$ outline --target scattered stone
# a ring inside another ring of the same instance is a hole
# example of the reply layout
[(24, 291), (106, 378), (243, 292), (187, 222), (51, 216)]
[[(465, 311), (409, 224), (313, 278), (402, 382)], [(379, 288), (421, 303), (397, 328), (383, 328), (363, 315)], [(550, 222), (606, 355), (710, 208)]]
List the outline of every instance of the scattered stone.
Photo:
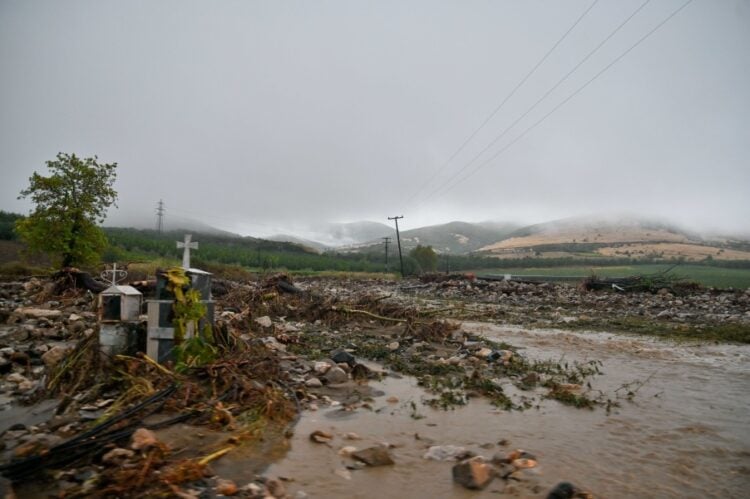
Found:
[(338, 454), (342, 456), (349, 456), (353, 453), (357, 451), (357, 448), (353, 446), (345, 446), (338, 451)]
[(275, 351), (286, 351), (286, 346), (278, 341), (275, 337), (270, 336), (261, 339), (264, 345), (268, 348)]
[(480, 349), (475, 353), (475, 356), (480, 358), (487, 359), (492, 355), (493, 351), (488, 348), (484, 347)]
[(273, 497), (278, 498), (282, 498), (286, 496), (286, 490), (283, 484), (280, 480), (274, 479), (270, 479), (266, 481), (266, 489)]
[(320, 375), (321, 375), (325, 374), (331, 367), (331, 363), (318, 361), (314, 363), (313, 368), (314, 372)]
[(7, 381), (13, 383), (19, 384), (23, 382), (28, 381), (27, 378), (19, 373), (14, 372), (14, 373), (9, 374), (5, 379)]
[(338, 349), (331, 352), (331, 359), (336, 363), (345, 363), (352, 367), (356, 364), (356, 360), (354, 356), (350, 353), (342, 349)]
[(351, 370), (351, 374), (353, 379), (358, 380), (367, 380), (371, 376), (372, 372), (368, 367), (363, 364), (356, 364)]
[(122, 448), (115, 448), (105, 454), (102, 458), (102, 463), (107, 464), (120, 465), (125, 461), (133, 457), (135, 454), (133, 450)]
[(561, 482), (556, 485), (549, 493), (547, 496), (547, 499), (571, 499), (577, 494), (578, 490), (574, 485), (568, 482)]
[(132, 441), (131, 448), (135, 450), (139, 450), (154, 446), (158, 443), (156, 436), (153, 432), (145, 428), (139, 428), (133, 433), (132, 437)]
[(454, 482), (458, 483), (466, 488), (474, 490), (480, 490), (486, 487), (492, 480), (494, 476), (491, 466), (485, 463), (479, 458), (472, 458), (472, 459), (459, 463), (453, 466), (452, 473)]
[(528, 458), (520, 458), (512, 461), (511, 464), (514, 467), (518, 469), (527, 469), (536, 467), (538, 463), (536, 460)]
[(216, 493), (226, 496), (232, 496), (238, 493), (238, 488), (234, 481), (227, 479), (223, 479), (219, 478), (216, 483)]
[(394, 462), (387, 448), (382, 446), (375, 446), (352, 453), (351, 457), (370, 466), (392, 465)]
[(264, 316), (256, 318), (253, 320), (259, 325), (264, 328), (269, 328), (273, 326), (273, 322), (269, 316)]
[(333, 367), (326, 373), (325, 378), (329, 384), (333, 385), (345, 383), (349, 380), (349, 376), (344, 370), (337, 366)]
[(27, 318), (33, 318), (38, 319), (42, 318), (47, 319), (58, 319), (62, 316), (62, 312), (60, 310), (44, 309), (40, 308), (20, 307), (15, 310), (14, 313)]
[(395, 341), (393, 342), (392, 342), (387, 345), (387, 349), (392, 352), (398, 350), (398, 349), (400, 346), (399, 342)]
[(386, 399), (386, 402), (391, 403), (398, 403), (399, 401), (398, 397), (394, 396), (391, 396)]
[(51, 369), (57, 365), (68, 353), (69, 349), (65, 347), (60, 345), (56, 345), (41, 356), (42, 360), (47, 367)]
[(423, 456), (424, 459), (440, 461), (451, 460), (459, 460), (469, 457), (470, 451), (463, 447), (451, 445), (444, 445), (440, 446), (431, 446)]
[(312, 377), (305, 381), (305, 385), (310, 388), (319, 388), (323, 386), (323, 384), (320, 379), (316, 377)]
[(344, 437), (347, 440), (361, 440), (362, 436), (361, 438), (357, 433), (351, 432), (347, 433), (346, 433)]
[(334, 437), (333, 435), (327, 432), (320, 430), (314, 430), (310, 435), (310, 440), (317, 443), (329, 443)]

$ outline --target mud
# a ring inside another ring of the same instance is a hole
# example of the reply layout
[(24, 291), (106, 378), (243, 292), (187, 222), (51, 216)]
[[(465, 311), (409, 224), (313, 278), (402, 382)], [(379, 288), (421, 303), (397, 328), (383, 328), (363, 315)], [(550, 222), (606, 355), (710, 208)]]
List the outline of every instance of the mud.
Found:
[[(750, 380), (750, 346), (706, 345), (687, 346), (604, 333), (574, 333), (559, 331), (534, 331), (477, 323), (464, 325), (467, 329), (520, 346), (528, 355), (584, 360), (593, 356), (603, 360), (602, 375), (592, 381), (593, 388), (612, 391), (627, 385), (638, 393), (610, 412), (577, 410), (546, 399), (537, 410), (499, 411), (485, 401), (474, 399), (468, 406), (446, 411), (432, 409), (421, 402), (427, 395), (411, 376), (370, 384), (384, 394), (375, 398), (374, 410), (359, 410), (344, 419), (337, 418), (335, 409), (305, 413), (298, 425), (287, 457), (270, 468), (267, 474), (294, 477), (290, 490), (303, 490), (312, 497), (458, 497), (503, 495), (542, 498), (558, 481), (572, 481), (599, 497), (742, 497), (750, 483), (750, 402), (746, 395)], [(450, 464), (421, 458), (429, 445), (459, 445), (490, 458), (496, 452), (520, 447), (538, 456), (540, 468), (528, 471), (520, 482), (495, 481), (483, 492), (467, 491), (451, 481)], [(363, 447), (382, 442), (392, 443), (395, 467), (346, 471), (348, 460), (338, 455), (337, 450), (348, 445)], [(337, 435), (330, 448), (311, 443), (306, 435), (319, 428)], [(362, 435), (363, 441), (349, 441), (343, 437), (351, 431)], [(393, 395), (400, 400), (394, 405), (385, 400)]]

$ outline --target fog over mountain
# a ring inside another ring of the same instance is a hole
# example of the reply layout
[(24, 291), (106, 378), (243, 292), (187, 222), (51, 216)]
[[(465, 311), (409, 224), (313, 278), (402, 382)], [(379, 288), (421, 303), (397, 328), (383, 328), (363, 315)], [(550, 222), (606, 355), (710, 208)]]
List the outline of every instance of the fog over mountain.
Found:
[(574, 216), (627, 212), (640, 217), (665, 219), (692, 229), (747, 234), (750, 217), (750, 56), (750, 3), (746, 0), (707, 1), (573, 0), (564, 2), (504, 1), (482, 3), (414, 1), (245, 2), (0, 0), (0, 210), (28, 212), (30, 203), (15, 199), (35, 170), (44, 173), (44, 163), (62, 150), (118, 163), (119, 208), (111, 211), (107, 224), (154, 226), (156, 202), (165, 200), (167, 226), (177, 227), (191, 219), (232, 232), (261, 236), (283, 233), (311, 239), (327, 233), (331, 242), (352, 239), (344, 232), (333, 234), (325, 224), (366, 220), (391, 226), (387, 216), (404, 215), (403, 230), (456, 221), (497, 220), (525, 225)]

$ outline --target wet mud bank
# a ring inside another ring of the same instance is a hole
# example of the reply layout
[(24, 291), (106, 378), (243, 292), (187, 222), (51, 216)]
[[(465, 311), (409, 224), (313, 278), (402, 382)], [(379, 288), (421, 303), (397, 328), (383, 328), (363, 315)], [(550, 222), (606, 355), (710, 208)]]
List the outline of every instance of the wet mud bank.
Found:
[[(619, 394), (619, 408), (582, 410), (544, 399), (536, 407), (522, 411), (501, 411), (483, 399), (474, 399), (466, 406), (444, 411), (421, 403), (430, 397), (412, 377), (389, 378), (372, 385), (383, 394), (374, 398), (371, 409), (351, 411), (343, 418), (338, 408), (305, 413), (296, 428), (288, 456), (267, 470), (270, 475), (294, 476), (290, 489), (303, 490), (312, 497), (381, 497), (385, 496), (442, 497), (497, 496), (544, 497), (557, 482), (570, 481), (598, 497), (742, 497), (750, 480), (750, 403), (746, 395), (750, 380), (750, 346), (687, 345), (605, 333), (575, 333), (552, 330), (532, 331), (483, 323), (465, 323), (462, 328), (487, 337), (512, 343), (531, 358), (555, 356), (564, 361), (602, 359), (601, 374), (591, 381), (592, 389)], [(431, 446), (455, 445), (487, 458), (521, 448), (535, 455), (540, 465), (508, 480), (495, 479), (484, 491), (470, 491), (452, 482), (450, 464), (423, 458)], [(350, 471), (351, 460), (341, 456), (339, 450), (351, 446), (362, 447), (385, 443), (392, 446), (395, 466)], [(320, 446), (307, 437), (314, 430), (323, 430), (335, 435), (329, 446)], [(354, 431), (363, 441), (351, 441), (346, 436)]]

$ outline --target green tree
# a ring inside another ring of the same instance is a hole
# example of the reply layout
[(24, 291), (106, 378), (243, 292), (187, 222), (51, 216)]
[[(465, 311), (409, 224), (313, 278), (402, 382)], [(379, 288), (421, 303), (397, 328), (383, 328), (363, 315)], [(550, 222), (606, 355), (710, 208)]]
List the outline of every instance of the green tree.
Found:
[(438, 257), (436, 253), (431, 246), (423, 246), (419, 245), (409, 252), (409, 256), (415, 259), (423, 271), (434, 271), (437, 269)]
[(57, 263), (64, 267), (97, 262), (107, 243), (106, 236), (98, 226), (104, 219), (108, 208), (116, 202), (117, 194), (113, 188), (117, 164), (100, 164), (97, 157), (81, 159), (75, 155), (59, 153), (56, 160), (45, 162), (52, 175), (45, 177), (35, 172), (30, 178), (30, 186), (21, 192), (19, 198), (30, 198), (36, 206), (28, 217), (17, 221), (16, 229), (22, 240), (27, 243), (29, 251), (47, 253)]

